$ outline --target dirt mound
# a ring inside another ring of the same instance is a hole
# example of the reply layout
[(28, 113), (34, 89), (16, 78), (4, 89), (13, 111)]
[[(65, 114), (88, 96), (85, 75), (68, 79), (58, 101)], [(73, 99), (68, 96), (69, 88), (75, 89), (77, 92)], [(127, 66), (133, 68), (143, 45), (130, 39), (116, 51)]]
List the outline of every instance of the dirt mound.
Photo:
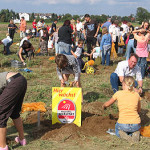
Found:
[[(51, 140), (64, 141), (73, 139), (76, 140), (81, 138), (79, 137), (88, 136), (95, 136), (99, 137), (108, 134), (105, 132), (109, 129), (107, 128), (113, 128), (114, 130), (115, 126), (116, 120), (111, 120), (110, 117), (94, 116), (96, 115), (88, 117), (86, 119), (82, 121), (82, 126), (80, 127), (78, 127), (74, 124), (66, 124), (59, 128), (60, 129), (55, 129), (50, 131), (46, 133), (41, 138), (41, 139), (46, 140)], [(54, 124), (53, 126), (55, 126)]]
[(61, 124), (57, 123), (53, 125), (52, 124), (52, 120), (47, 116), (51, 116), (51, 110), (49, 110), (49, 114), (41, 113), (41, 124), (40, 128), (37, 128), (36, 123), (37, 125), (37, 113), (34, 112), (28, 115), (25, 121), (24, 119), (24, 123), (28, 124), (32, 124), (34, 125), (34, 129), (32, 131), (32, 135), (34, 139), (39, 138), (43, 139), (44, 140), (65, 141), (72, 140), (80, 140), (81, 137), (85, 137), (96, 136), (98, 137), (103, 136), (107, 134), (106, 131), (110, 128), (114, 129), (117, 118), (117, 117), (110, 114), (109, 116), (103, 116), (102, 105), (104, 103), (100, 102), (94, 102), (90, 103), (85, 103), (82, 107), (82, 125), (83, 126), (79, 127), (74, 124)]
[(82, 110), (83, 112), (87, 112), (93, 114), (102, 115), (103, 111), (102, 112), (102, 107), (103, 103), (101, 102), (93, 102), (91, 103), (87, 103), (83, 105)]

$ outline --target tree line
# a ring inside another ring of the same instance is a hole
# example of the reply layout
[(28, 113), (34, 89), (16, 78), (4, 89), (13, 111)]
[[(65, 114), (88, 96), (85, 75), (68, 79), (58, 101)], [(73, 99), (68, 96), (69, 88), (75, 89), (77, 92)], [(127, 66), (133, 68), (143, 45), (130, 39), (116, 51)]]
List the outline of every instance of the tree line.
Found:
[[(125, 20), (129, 22), (134, 22), (136, 21), (140, 23), (141, 25), (142, 21), (148, 20), (149, 22), (150, 18), (150, 12), (144, 8), (140, 7), (138, 7), (136, 11), (136, 15), (132, 14), (129, 16), (123, 16), (123, 17), (115, 15), (114, 16), (104, 15), (106, 14), (98, 15), (91, 15), (91, 18), (97, 20), (97, 21), (102, 23), (106, 21), (109, 16), (110, 18), (111, 16), (112, 20), (116, 20), (116, 19), (120, 21), (120, 22)], [(10, 19), (19, 19), (19, 14), (15, 12), (12, 10), (6, 9), (2, 9), (0, 12), (0, 21), (3, 22), (9, 22)], [(68, 13), (66, 14), (58, 15), (54, 13), (52, 13), (51, 18), (45, 19), (45, 22), (51, 22), (55, 20), (56, 19), (58, 19), (60, 21), (71, 20), (73, 18), (76, 20), (78, 20), (76, 19), (81, 17), (78, 15), (72, 15)], [(35, 17), (35, 13), (31, 13), (30, 16), (30, 21), (32, 22)], [(37, 22), (40, 18), (39, 14), (36, 19), (37, 19)], [(81, 18), (82, 21), (85, 18)]]

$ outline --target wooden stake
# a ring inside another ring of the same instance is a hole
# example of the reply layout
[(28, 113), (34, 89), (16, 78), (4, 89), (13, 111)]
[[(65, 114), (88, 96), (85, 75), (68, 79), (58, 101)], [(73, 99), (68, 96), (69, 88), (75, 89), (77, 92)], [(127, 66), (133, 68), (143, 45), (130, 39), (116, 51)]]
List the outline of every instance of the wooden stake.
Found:
[(40, 126), (40, 111), (37, 111), (37, 118), (38, 122), (37, 125), (39, 129)]

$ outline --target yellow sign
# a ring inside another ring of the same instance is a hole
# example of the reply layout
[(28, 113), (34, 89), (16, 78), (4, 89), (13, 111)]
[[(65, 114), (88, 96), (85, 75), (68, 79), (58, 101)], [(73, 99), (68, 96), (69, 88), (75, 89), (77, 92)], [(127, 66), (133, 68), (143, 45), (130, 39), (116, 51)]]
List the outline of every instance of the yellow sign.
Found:
[(52, 90), (52, 124), (54, 124), (58, 122), (61, 123), (73, 123), (80, 127), (81, 125), (81, 106), (82, 92), (81, 88), (59, 87), (53, 87)]

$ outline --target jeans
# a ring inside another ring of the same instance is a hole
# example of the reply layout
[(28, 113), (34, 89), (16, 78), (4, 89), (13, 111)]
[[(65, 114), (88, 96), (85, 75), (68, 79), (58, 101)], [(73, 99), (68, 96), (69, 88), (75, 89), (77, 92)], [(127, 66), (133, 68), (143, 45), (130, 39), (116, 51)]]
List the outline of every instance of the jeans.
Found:
[(119, 130), (121, 130), (125, 132), (129, 135), (132, 135), (132, 133), (138, 131), (141, 127), (141, 125), (139, 124), (121, 124), (117, 122), (115, 126), (115, 130), (116, 136), (120, 137), (119, 132)]
[(59, 47), (57, 42), (55, 42), (55, 54), (58, 54), (59, 52)]
[(85, 64), (81, 57), (79, 57), (77, 58), (78, 62), (78, 63), (80, 67), (81, 72), (85, 72), (81, 70), (83, 69)]
[(81, 37), (81, 31), (77, 31), (77, 36), (79, 40)]
[(102, 55), (102, 65), (104, 65), (105, 64), (105, 60), (106, 60), (106, 66), (109, 66), (110, 64), (110, 55), (111, 49), (111, 45), (105, 45), (103, 46)]
[(7, 55), (11, 53), (9, 47), (10, 49), (11, 44), (12, 46), (13, 41), (10, 42), (6, 44), (8, 45), (5, 46), (6, 49), (6, 53)]
[(71, 45), (63, 42), (58, 42), (59, 50), (59, 54), (62, 54), (71, 55)]
[(119, 47), (118, 48), (118, 54), (123, 54), (123, 46)]
[(132, 39), (131, 38), (128, 42), (127, 47), (126, 56), (126, 60), (128, 60), (130, 56), (131, 51), (133, 48), (134, 54), (136, 52), (136, 48), (134, 48), (134, 40)]
[(138, 64), (137, 62), (138, 65), (141, 69), (142, 79), (144, 79), (145, 75), (146, 65), (147, 67), (147, 62), (146, 57), (139, 57), (138, 60)]
[[(117, 74), (116, 73), (112, 73), (110, 77), (110, 82), (114, 93), (116, 93), (118, 91), (119, 87), (120, 85), (121, 87), (121, 83)], [(138, 85), (137, 81), (135, 81), (135, 87), (139, 86)]]
[[(87, 53), (90, 54), (92, 49), (96, 46), (96, 41), (98, 40), (94, 37), (87, 37), (86, 42), (87, 40)], [(88, 57), (89, 59), (91, 58), (89, 57)]]

